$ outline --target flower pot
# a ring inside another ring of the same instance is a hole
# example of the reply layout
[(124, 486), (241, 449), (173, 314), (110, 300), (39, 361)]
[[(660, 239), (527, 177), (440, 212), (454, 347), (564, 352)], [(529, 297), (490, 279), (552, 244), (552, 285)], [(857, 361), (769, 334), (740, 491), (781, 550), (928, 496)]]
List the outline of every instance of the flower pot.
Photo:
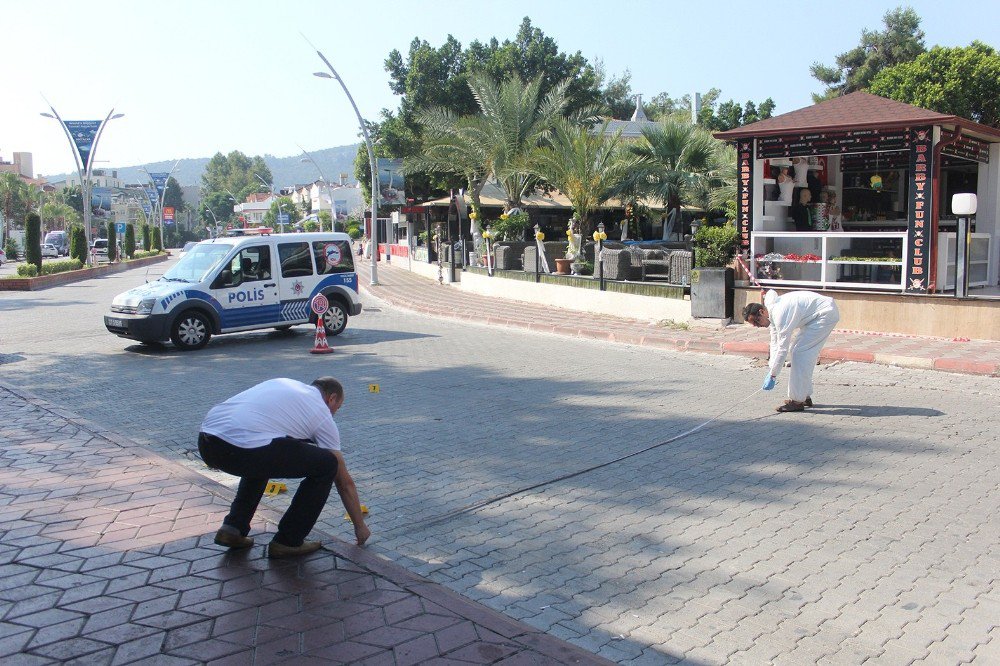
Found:
[(724, 319), (733, 317), (734, 299), (734, 272), (732, 268), (698, 268), (690, 271), (691, 291), (691, 316), (697, 318), (713, 318)]
[(565, 275), (569, 275), (571, 271), (572, 260), (564, 258), (555, 258), (556, 268), (556, 274)]

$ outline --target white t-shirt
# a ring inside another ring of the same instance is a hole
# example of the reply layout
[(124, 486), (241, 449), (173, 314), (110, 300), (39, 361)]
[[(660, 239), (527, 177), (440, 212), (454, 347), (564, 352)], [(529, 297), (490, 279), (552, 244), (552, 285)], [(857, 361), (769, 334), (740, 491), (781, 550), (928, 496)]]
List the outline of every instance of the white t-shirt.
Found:
[(212, 435), (240, 448), (258, 448), (267, 445), (275, 438), (286, 437), (313, 441), (320, 448), (340, 451), (341, 447), (339, 430), (318, 388), (292, 379), (278, 378), (263, 382), (232, 397), (210, 409), (200, 428), (201, 432)]

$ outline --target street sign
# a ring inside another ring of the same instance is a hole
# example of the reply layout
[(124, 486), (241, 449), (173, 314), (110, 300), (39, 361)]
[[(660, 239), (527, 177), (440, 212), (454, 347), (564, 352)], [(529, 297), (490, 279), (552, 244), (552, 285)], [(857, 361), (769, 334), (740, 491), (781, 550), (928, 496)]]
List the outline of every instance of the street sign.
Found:
[(329, 308), (329, 302), (325, 295), (321, 294), (317, 294), (311, 301), (311, 308), (318, 316), (322, 316)]
[(122, 222), (116, 222), (115, 227), (116, 233), (120, 234), (124, 234), (126, 231), (126, 223)]
[(285, 224), (289, 223), (290, 215), (285, 213), (279, 213), (277, 216), (277, 222), (280, 224)]

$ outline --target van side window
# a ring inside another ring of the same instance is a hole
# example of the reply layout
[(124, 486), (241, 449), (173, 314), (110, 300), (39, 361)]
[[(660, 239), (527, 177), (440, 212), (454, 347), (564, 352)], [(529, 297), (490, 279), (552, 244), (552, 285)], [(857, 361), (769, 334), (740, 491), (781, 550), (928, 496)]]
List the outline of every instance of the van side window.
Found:
[(282, 278), (309, 276), (313, 274), (313, 268), (308, 242), (278, 243), (278, 252), (281, 269)]
[(354, 271), (353, 257), (349, 242), (341, 240), (334, 241), (313, 241), (313, 250), (318, 274), (334, 274)]
[(271, 271), (270, 248), (266, 245), (246, 247), (232, 258), (228, 268), (220, 272), (218, 287), (226, 288), (238, 286), (243, 283), (270, 279)]

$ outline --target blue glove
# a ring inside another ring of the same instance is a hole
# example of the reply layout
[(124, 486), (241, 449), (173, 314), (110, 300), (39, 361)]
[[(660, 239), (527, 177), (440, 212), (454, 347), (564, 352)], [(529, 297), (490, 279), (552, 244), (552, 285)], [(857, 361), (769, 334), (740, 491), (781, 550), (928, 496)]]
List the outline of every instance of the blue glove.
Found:
[(773, 389), (776, 384), (776, 380), (769, 372), (765, 379), (762, 386), (762, 390), (769, 391)]

